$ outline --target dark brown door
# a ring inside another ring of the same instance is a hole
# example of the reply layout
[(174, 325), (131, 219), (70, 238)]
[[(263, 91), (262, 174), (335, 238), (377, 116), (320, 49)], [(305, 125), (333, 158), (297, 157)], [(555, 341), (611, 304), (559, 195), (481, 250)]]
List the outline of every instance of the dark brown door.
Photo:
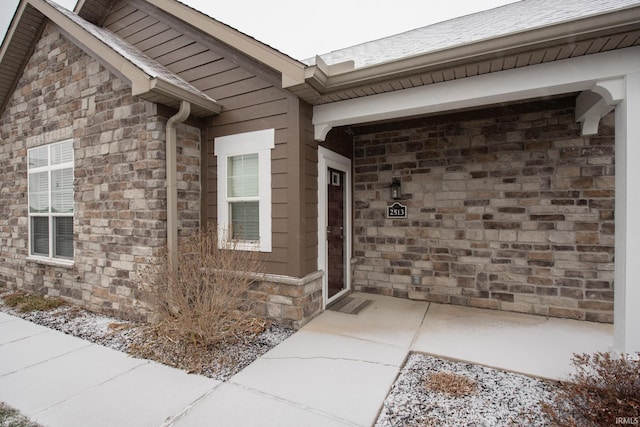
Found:
[(341, 171), (330, 168), (328, 168), (328, 182), (327, 225), (328, 275), (328, 299), (345, 289), (345, 190), (345, 173)]

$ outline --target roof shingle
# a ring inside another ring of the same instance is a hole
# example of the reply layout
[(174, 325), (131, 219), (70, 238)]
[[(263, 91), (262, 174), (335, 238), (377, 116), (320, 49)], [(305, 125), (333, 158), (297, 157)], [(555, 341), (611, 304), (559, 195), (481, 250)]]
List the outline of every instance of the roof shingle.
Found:
[(110, 47), (128, 61), (148, 75), (153, 78), (159, 78), (171, 84), (200, 97), (213, 101), (215, 101), (198, 89), (154, 60), (145, 55), (136, 48), (108, 30), (97, 26), (85, 20), (79, 16), (54, 2), (48, 0), (44, 0), (86, 31)]
[[(565, 22), (640, 5), (640, 0), (524, 0), (518, 2), (416, 29), (395, 35), (320, 55), (324, 62), (330, 65), (346, 61), (355, 61), (355, 68), (366, 67), (417, 55), (438, 51), (476, 42), (558, 24)], [(315, 65), (315, 58), (302, 61), (309, 65)]]

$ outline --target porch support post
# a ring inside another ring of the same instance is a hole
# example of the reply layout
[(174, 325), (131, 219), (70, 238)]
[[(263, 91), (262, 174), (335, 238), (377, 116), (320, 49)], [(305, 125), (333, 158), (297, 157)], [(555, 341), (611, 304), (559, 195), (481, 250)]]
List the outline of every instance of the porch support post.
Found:
[(624, 97), (615, 110), (615, 160), (616, 166), (615, 187), (615, 281), (614, 308), (614, 337), (613, 350), (618, 353), (631, 353), (640, 352), (640, 147), (640, 76), (640, 72), (625, 75)]

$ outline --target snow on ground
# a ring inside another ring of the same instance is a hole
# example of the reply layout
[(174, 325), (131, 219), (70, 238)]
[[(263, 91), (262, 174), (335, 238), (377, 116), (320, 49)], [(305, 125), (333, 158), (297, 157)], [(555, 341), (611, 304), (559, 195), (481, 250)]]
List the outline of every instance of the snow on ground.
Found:
[[(510, 373), (473, 364), (439, 359), (426, 355), (414, 353), (410, 355), (385, 402), (379, 418), (375, 427), (408, 426), (448, 426), (452, 427), (483, 426), (487, 427), (524, 425), (537, 426), (545, 425), (540, 406), (541, 401), (550, 402), (554, 396), (553, 385), (545, 381), (521, 375)], [(425, 385), (425, 381), (435, 372), (447, 372), (467, 377), (476, 383), (477, 389), (475, 393), (461, 397), (455, 397), (446, 393), (429, 390)]]

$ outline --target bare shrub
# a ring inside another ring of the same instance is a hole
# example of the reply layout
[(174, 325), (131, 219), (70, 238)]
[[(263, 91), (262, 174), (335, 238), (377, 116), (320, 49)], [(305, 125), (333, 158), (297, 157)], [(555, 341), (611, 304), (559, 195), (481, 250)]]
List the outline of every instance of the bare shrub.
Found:
[(432, 374), (425, 380), (424, 384), (427, 389), (437, 392), (443, 393), (455, 397), (463, 397), (475, 393), (477, 390), (476, 382), (473, 380), (458, 374), (441, 371)]
[(560, 383), (558, 392), (552, 404), (542, 403), (543, 411), (553, 425), (576, 426), (609, 426), (624, 423), (625, 420), (631, 420), (637, 423), (640, 418), (640, 352), (636, 357), (622, 354), (619, 358), (607, 353), (599, 352), (592, 355), (585, 354), (579, 355), (574, 355), (572, 362), (577, 371), (570, 376), (569, 381)]
[(251, 316), (250, 305), (246, 298), (246, 292), (263, 271), (263, 266), (258, 257), (258, 252), (236, 250), (232, 243), (228, 249), (219, 249), (218, 238), (215, 227), (210, 226), (193, 234), (180, 246), (175, 267), (170, 261), (169, 255), (166, 251), (143, 273), (151, 287), (151, 305), (154, 311), (156, 327), (159, 333), (166, 335), (169, 339), (186, 340), (197, 345), (212, 345), (223, 340), (230, 340), (241, 335), (245, 330), (254, 330), (256, 322)]

